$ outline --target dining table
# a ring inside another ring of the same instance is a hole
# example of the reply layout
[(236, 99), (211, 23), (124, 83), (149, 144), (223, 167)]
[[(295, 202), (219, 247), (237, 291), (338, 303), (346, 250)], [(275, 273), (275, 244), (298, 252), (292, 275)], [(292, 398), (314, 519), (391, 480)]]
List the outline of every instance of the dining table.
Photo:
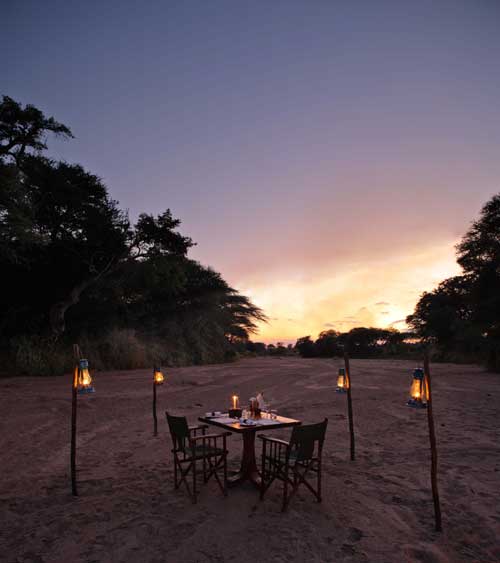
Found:
[(236, 474), (228, 478), (228, 485), (234, 485), (249, 481), (258, 487), (262, 484), (256, 461), (255, 442), (257, 432), (264, 430), (273, 430), (300, 425), (301, 421), (266, 412), (262, 412), (260, 416), (246, 419), (231, 418), (228, 413), (216, 413), (212, 414), (208, 413), (198, 419), (200, 422), (222, 428), (227, 431), (234, 432), (242, 435), (243, 441), (243, 450), (240, 469)]

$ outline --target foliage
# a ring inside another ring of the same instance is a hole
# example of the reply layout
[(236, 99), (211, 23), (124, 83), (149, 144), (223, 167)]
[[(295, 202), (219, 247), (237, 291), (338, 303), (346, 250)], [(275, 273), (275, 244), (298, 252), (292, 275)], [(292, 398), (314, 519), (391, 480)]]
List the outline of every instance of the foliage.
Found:
[(307, 358), (313, 357), (319, 354), (316, 353), (315, 343), (312, 341), (310, 336), (306, 336), (298, 339), (295, 346), (301, 356)]
[(50, 132), (58, 136), (69, 138), (73, 137), (69, 128), (50, 117), (46, 118), (42, 112), (32, 105), (28, 105), (24, 108), (8, 96), (3, 96), (0, 106), (0, 160), (7, 160), (12, 159), (19, 164), (27, 152), (38, 152), (47, 148), (45, 137), (46, 133)]
[(68, 362), (65, 352), (73, 341), (85, 342), (101, 367), (140, 367), (160, 358), (167, 363), (200, 363), (233, 358), (239, 341), (245, 342), (265, 315), (250, 300), (229, 286), (218, 273), (188, 258), (187, 253), (194, 242), (177, 231), (180, 223), (168, 209), (156, 216), (142, 213), (134, 225), (110, 196), (102, 180), (79, 165), (55, 161), (42, 155), (49, 132), (71, 138), (71, 131), (33, 106), (24, 107), (4, 96), (0, 108), (0, 263), (5, 287), (0, 299), (0, 334), (4, 355), (8, 343), (20, 372), (59, 373)]
[(400, 332), (394, 329), (388, 329), (357, 327), (348, 332), (342, 333), (333, 330), (323, 331), (315, 342), (308, 336), (299, 338), (294, 346), (302, 357), (341, 357), (346, 349), (353, 358), (363, 358), (397, 356), (405, 356), (409, 357), (415, 352), (417, 345), (412, 339), (413, 334), (406, 332)]
[(480, 217), (471, 227), (457, 247), (457, 261), (463, 269), (463, 274), (444, 280), (434, 291), (424, 293), (417, 304), (414, 312), (406, 320), (420, 337), (435, 342), (444, 357), (453, 359), (458, 356), (465, 359), (485, 361), (490, 369), (500, 371), (500, 194), (497, 194), (483, 206)]

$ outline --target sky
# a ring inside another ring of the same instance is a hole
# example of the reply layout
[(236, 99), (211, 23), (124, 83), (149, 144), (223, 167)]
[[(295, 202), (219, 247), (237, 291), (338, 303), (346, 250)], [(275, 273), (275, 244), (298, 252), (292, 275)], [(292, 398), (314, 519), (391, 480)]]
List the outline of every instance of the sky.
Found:
[(83, 165), (103, 178), (113, 198), (135, 219), (140, 212), (160, 213), (168, 207), (182, 222), (181, 231), (198, 242), (189, 255), (220, 272), (229, 283), (262, 307), (269, 318), (254, 340), (294, 342), (296, 338), (330, 329), (347, 330), (355, 326), (404, 327), (404, 318), (411, 313), (422, 292), (432, 290), (442, 279), (458, 273), (454, 248), (484, 204), (500, 187), (500, 2), (496, 0), (341, 0), (199, 0), (135, 2), (127, 1), (19, 1), (2, 8), (1, 60), (0, 93), (36, 106), (73, 129), (74, 141), (50, 141), (50, 155)]

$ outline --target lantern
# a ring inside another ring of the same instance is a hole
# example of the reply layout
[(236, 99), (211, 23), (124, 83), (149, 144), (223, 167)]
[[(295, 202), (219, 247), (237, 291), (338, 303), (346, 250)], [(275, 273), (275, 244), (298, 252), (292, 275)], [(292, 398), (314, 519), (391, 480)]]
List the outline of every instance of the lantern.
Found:
[(164, 382), (164, 376), (160, 368), (155, 368), (154, 371), (154, 381), (155, 385), (162, 385)]
[(428, 388), (427, 383), (424, 372), (423, 368), (416, 368), (413, 373), (413, 377), (410, 390), (410, 397), (407, 402), (408, 406), (416, 408), (426, 408), (429, 394), (428, 393)]
[(87, 359), (80, 359), (78, 365), (77, 388), (79, 394), (90, 393), (96, 392), (95, 391), (92, 385), (92, 379), (89, 372)]
[(346, 373), (346, 372), (345, 368), (339, 368), (339, 370), (337, 380), (337, 387), (336, 392), (339, 393), (346, 393), (348, 389), (350, 386), (349, 381), (349, 377)]
[(232, 398), (232, 407), (233, 409), (237, 409), (239, 406), (239, 398), (237, 395), (233, 395)]

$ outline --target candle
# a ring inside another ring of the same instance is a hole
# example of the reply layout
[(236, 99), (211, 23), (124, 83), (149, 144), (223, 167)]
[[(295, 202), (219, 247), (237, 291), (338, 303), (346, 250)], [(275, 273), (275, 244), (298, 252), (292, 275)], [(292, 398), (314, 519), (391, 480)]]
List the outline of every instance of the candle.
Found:
[(237, 409), (238, 407), (238, 399), (239, 399), (237, 395), (233, 395), (232, 398), (232, 407), (233, 409)]

